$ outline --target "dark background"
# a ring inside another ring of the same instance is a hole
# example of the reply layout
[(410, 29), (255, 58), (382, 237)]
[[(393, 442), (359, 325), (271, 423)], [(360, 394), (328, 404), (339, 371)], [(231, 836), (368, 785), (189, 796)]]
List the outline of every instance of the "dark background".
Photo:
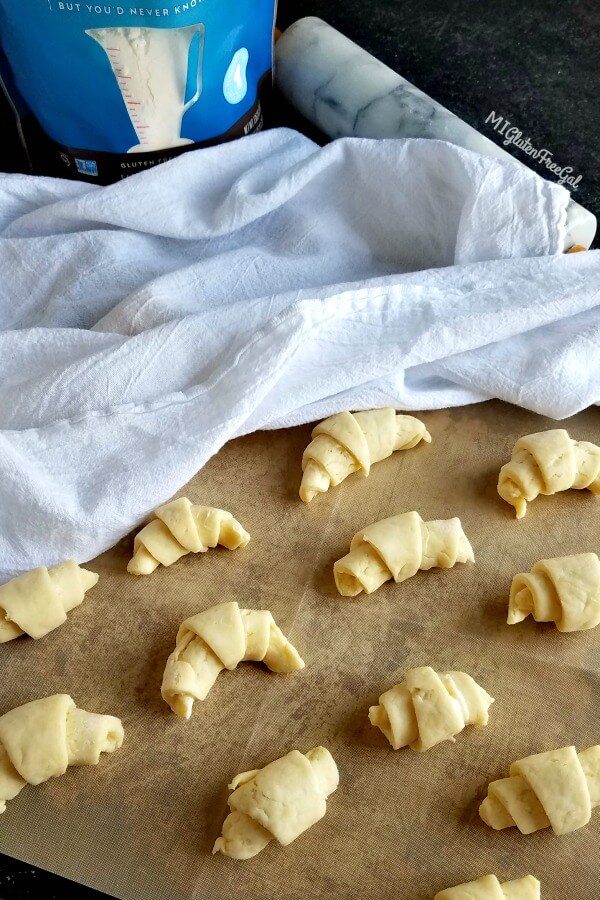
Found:
[[(492, 109), (519, 128), (535, 148), (549, 148), (555, 162), (573, 167), (574, 174), (583, 176), (573, 198), (600, 218), (600, 9), (599, 0), (576, 0), (567, 3), (554, 0), (413, 0), (375, 0), (370, 4), (360, 0), (281, 0), (279, 19), (281, 29), (306, 14), (320, 16), (492, 140), (499, 136), (485, 120)], [(507, 150), (544, 176), (554, 178), (548, 170), (511, 146)]]
[[(600, 78), (599, 65), (600, 3), (596, 0), (582, 0), (568, 3), (551, 0), (477, 0), (376, 0), (370, 4), (360, 0), (281, 0), (278, 25), (282, 28), (304, 15), (319, 15), (483, 133), (494, 140), (494, 130), (484, 122), (491, 109), (518, 127), (536, 148), (548, 147), (557, 163), (572, 166), (575, 175), (583, 176), (574, 199), (600, 216)], [(0, 899), (23, 900), (43, 895), (46, 900), (89, 900), (105, 896), (0, 856)], [(23, 164), (16, 141), (7, 126), (11, 116), (0, 94), (0, 170), (14, 170)], [(271, 122), (305, 127), (299, 118), (276, 97), (271, 114)], [(40, 824), (40, 840), (52, 840), (52, 823)], [(510, 151), (519, 158), (529, 159), (512, 147)], [(539, 174), (548, 175), (548, 170), (538, 165)]]
[[(600, 214), (600, 81), (598, 61), (600, 57), (600, 3), (596, 0), (575, 0), (571, 3), (551, 0), (383, 0), (366, 3), (362, 0), (280, 0), (279, 25), (282, 29), (303, 15), (319, 15), (493, 140), (496, 134), (484, 121), (492, 109), (519, 128), (536, 148), (549, 148), (557, 164), (573, 166), (574, 174), (583, 178), (573, 198), (596, 214)], [(0, 93), (0, 170), (13, 170), (24, 164), (14, 133), (5, 124), (11, 120), (8, 108)], [(274, 108), (274, 123), (300, 124), (279, 101)], [(553, 178), (552, 173), (511, 146), (509, 151), (529, 164), (541, 174)]]

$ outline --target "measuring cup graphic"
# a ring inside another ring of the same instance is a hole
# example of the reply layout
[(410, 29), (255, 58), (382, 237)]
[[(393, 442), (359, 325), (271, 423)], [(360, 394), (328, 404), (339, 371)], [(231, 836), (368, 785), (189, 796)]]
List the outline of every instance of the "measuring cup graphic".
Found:
[[(126, 27), (111, 27), (86, 30), (87, 34), (103, 48), (109, 60), (139, 142), (128, 149), (128, 153), (145, 152), (190, 144), (191, 140), (181, 137), (182, 120), (185, 113), (199, 99), (202, 89), (202, 66), (205, 28), (202, 23), (178, 28)], [(193, 62), (193, 54), (189, 52), (197, 34), (197, 64), (195, 68), (195, 91), (189, 99), (185, 99), (188, 81), (188, 72)]]

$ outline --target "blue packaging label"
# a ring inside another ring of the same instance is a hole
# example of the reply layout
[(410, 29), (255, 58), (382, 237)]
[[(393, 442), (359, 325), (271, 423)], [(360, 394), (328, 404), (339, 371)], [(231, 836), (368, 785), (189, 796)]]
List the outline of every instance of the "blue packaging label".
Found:
[(57, 0), (0, 0), (0, 39), (17, 91), (49, 139), (56, 145), (72, 175), (93, 179), (104, 169), (107, 181), (120, 176), (115, 167), (125, 174), (167, 158), (189, 147), (210, 144), (258, 129), (262, 123), (260, 90), (270, 85), (275, 0), (187, 0), (183, 2), (147, 0), (142, 6), (125, 3), (92, 3)]

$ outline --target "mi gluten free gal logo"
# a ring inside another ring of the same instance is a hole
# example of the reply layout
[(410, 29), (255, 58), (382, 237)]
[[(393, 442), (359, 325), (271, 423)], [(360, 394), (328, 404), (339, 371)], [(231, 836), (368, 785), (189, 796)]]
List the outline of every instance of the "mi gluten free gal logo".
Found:
[(582, 179), (581, 175), (574, 176), (572, 166), (562, 166), (554, 161), (552, 152), (546, 148), (536, 149), (531, 143), (529, 137), (524, 138), (522, 131), (502, 116), (491, 111), (485, 120), (486, 124), (490, 123), (493, 127), (503, 138), (502, 143), (505, 147), (512, 145), (519, 148), (531, 158), (542, 164), (557, 177), (559, 184), (568, 186), (571, 191), (576, 191)]

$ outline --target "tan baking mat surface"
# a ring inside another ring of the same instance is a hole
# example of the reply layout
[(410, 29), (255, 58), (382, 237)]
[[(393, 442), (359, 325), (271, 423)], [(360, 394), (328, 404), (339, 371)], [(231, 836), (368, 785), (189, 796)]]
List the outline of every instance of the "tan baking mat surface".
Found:
[[(219, 550), (187, 558), (146, 578), (126, 574), (130, 538), (89, 565), (102, 577), (65, 626), (37, 643), (23, 638), (1, 648), (0, 712), (41, 695), (70, 691), (81, 707), (122, 716), (126, 732), (124, 748), (94, 769), (76, 769), (38, 788), (26, 787), (0, 819), (0, 851), (130, 900), (231, 900), (287, 900), (367, 897), (394, 900), (430, 900), (437, 890), (493, 871), (505, 879), (531, 872), (543, 881), (543, 900), (598, 900), (600, 808), (587, 828), (560, 839), (547, 830), (525, 838), (514, 829), (497, 834), (483, 825), (476, 810), (490, 780), (505, 775), (511, 762), (530, 753), (574, 743), (581, 748), (600, 741), (600, 630), (565, 636), (530, 621), (508, 629), (504, 621), (511, 577), (543, 557), (598, 549), (600, 501), (584, 490), (537, 500), (519, 523), (495, 493), (497, 474), (518, 435), (554, 426), (553, 422), (495, 401), (471, 407), (423, 414), (434, 444), (399, 453), (374, 467), (369, 479), (353, 477), (307, 507), (297, 500), (301, 453), (309, 439), (310, 427), (252, 435), (228, 444), (183, 491), (195, 502), (229, 508), (253, 535), (249, 547), (235, 553)], [(326, 817), (285, 850), (274, 844), (244, 864), (209, 854), (226, 812), (226, 783), (238, 772), (263, 765), (294, 747), (305, 751), (321, 742), (331, 750), (340, 770), (340, 788), (329, 800)], [(304, 672), (280, 677), (248, 663), (220, 676), (205, 703), (196, 703), (189, 723), (177, 719), (160, 698), (161, 676), (181, 620), (217, 602), (234, 598), (244, 606), (269, 608), (308, 663)], [(351, 537), (364, 524), (414, 508), (426, 519), (459, 515), (475, 549), (476, 565), (421, 573), (401, 586), (387, 585), (368, 598), (342, 599), (334, 591), (331, 563), (346, 553)], [(424, 664), (470, 672), (496, 698), (486, 730), (469, 730), (427, 753), (394, 752), (367, 719), (367, 707), (409, 667)], [(600, 442), (600, 415), (594, 408), (564, 423), (573, 436)]]

